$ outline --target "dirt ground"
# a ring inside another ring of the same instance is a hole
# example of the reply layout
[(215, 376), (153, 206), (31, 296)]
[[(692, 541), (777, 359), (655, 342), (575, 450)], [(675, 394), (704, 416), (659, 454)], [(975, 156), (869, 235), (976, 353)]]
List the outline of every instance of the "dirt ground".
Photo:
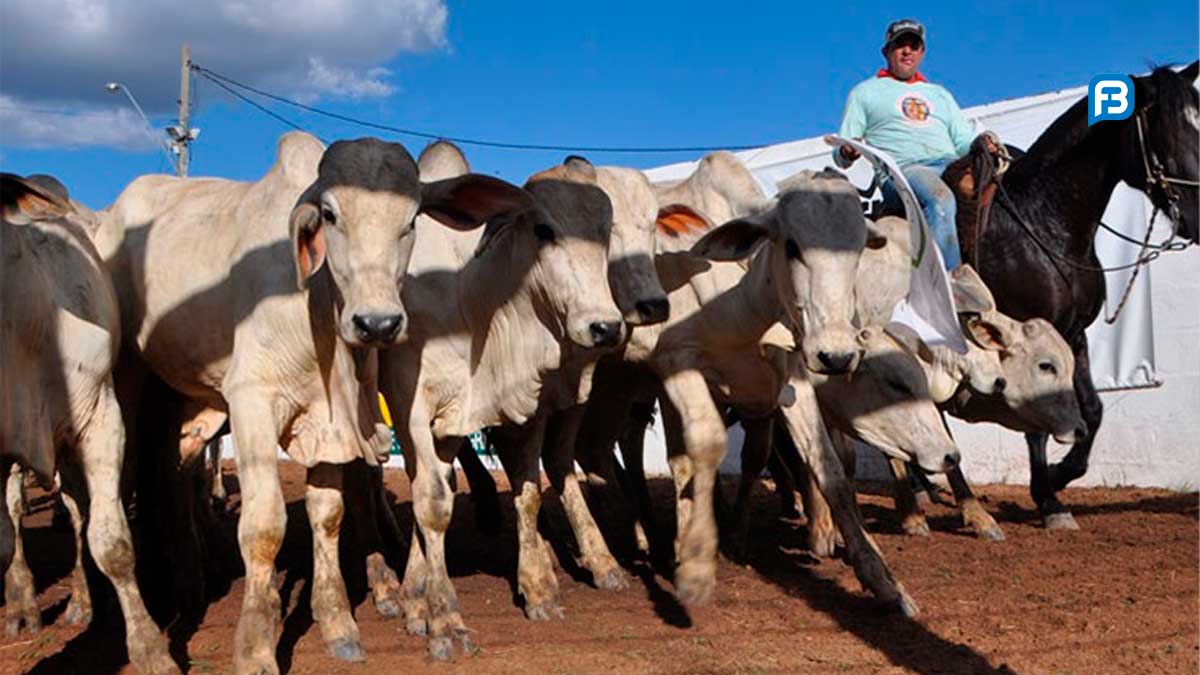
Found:
[[(308, 607), (311, 550), (303, 504), (303, 470), (288, 462), (280, 465), (289, 506), (288, 534), (278, 562), (278, 582), (286, 611), (277, 655), (284, 671), (296, 674), (426, 672), (519, 673), (815, 673), (838, 672), (997, 673), (1197, 673), (1200, 668), (1198, 495), (1141, 489), (1078, 489), (1064, 494), (1083, 530), (1077, 533), (1042, 530), (1024, 487), (981, 487), (979, 493), (1008, 536), (1003, 543), (974, 540), (948, 507), (934, 506), (931, 513), (932, 536), (925, 541), (900, 534), (888, 499), (864, 494), (859, 499), (869, 526), (892, 568), (923, 609), (916, 621), (885, 612), (861, 588), (842, 561), (813, 559), (804, 550), (804, 528), (776, 518), (776, 502), (763, 489), (757, 494), (751, 552), (746, 565), (721, 557), (715, 604), (689, 613), (674, 601), (666, 568), (636, 561), (618, 515), (600, 519), (633, 581), (627, 591), (597, 591), (561, 544), (556, 550), (565, 567), (559, 575), (566, 618), (537, 624), (525, 619), (515, 599), (515, 538), (510, 501), (504, 495), (507, 531), (495, 537), (476, 533), (469, 498), (460, 495), (447, 545), (452, 574), (479, 653), (446, 665), (429, 661), (423, 640), (404, 633), (402, 621), (381, 619), (367, 600), (361, 558), (343, 536), (343, 565), (369, 661), (350, 665), (327, 656)], [(0, 639), (0, 673), (85, 673), (134, 672), (124, 661), (123, 632), (113, 594), (92, 574), (97, 618), (85, 631), (63, 623), (72, 553), (70, 530), (52, 524), (52, 500), (40, 494), (25, 522), (27, 548), (37, 581), (45, 628), (39, 634)], [(243, 593), (235, 548), (213, 554), (231, 572), (208, 583), (209, 605), (198, 627), (173, 623), (169, 628), (177, 660), (193, 673), (230, 672), (233, 634)], [(403, 472), (387, 471), (387, 484), (398, 498), (400, 522), (406, 532), (412, 521)], [(547, 500), (545, 528), (554, 540), (565, 541), (566, 520), (555, 500)], [(672, 522), (668, 481), (654, 484), (660, 529)], [(235, 542), (236, 519), (228, 516), (221, 522), (222, 538)], [(227, 468), (226, 484), (236, 492), (236, 479)]]

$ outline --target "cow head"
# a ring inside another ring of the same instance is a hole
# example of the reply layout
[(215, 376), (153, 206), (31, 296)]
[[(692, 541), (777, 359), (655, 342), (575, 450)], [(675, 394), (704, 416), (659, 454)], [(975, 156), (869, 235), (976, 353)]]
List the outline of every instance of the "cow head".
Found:
[(952, 273), (952, 289), (968, 345), (967, 358), (975, 375), (967, 383), (977, 393), (992, 395), (974, 398), (967, 419), (997, 422), (1024, 431), (1052, 433), (1059, 442), (1072, 443), (1087, 430), (1078, 407), (1073, 382), (1074, 358), (1069, 346), (1053, 325), (1041, 318), (1019, 322), (997, 311), (992, 295), (972, 268), (963, 264)]
[(855, 277), (859, 259), (867, 239), (867, 229), (855, 187), (840, 174), (831, 171), (821, 173), (803, 172), (779, 185), (780, 194), (752, 215), (736, 218), (705, 235), (692, 248), (693, 253), (714, 260), (737, 260), (751, 255), (762, 242), (770, 241), (770, 250), (765, 253), (781, 303), (789, 317), (802, 333), (801, 348), (809, 371), (827, 374), (840, 374), (854, 371), (862, 354), (862, 347), (853, 324)]
[(541, 320), (576, 345), (586, 348), (612, 347), (622, 342), (626, 329), (609, 289), (607, 256), (612, 222), (612, 209), (608, 198), (596, 183), (594, 174), (571, 166), (561, 165), (536, 174), (527, 181), (524, 189), (534, 198), (528, 208), (509, 212), (490, 221), (478, 246), (477, 257), (495, 247), (501, 238), (515, 238), (509, 249), (512, 258), (506, 261), (509, 270), (524, 277), (524, 284), (532, 290), (536, 310)]
[[(602, 167), (593, 170), (597, 183), (609, 198), (613, 212), (613, 222), (608, 251), (610, 288), (627, 325), (649, 325), (663, 322), (668, 318), (670, 307), (667, 295), (660, 282), (655, 265), (656, 222), (658, 214), (658, 206), (649, 181), (643, 173), (634, 169), (614, 167)], [(591, 166), (583, 158), (573, 157), (565, 162), (586, 173)]]
[(877, 447), (889, 456), (906, 461), (914, 461), (928, 472), (943, 472), (957, 465), (961, 455), (945, 428), (928, 386), (925, 371), (916, 357), (900, 342), (879, 327), (868, 327), (860, 331), (860, 342), (864, 347), (864, 353), (853, 376), (848, 378), (813, 376), (822, 413), (838, 428), (861, 440)]
[[(472, 174), (426, 184), (420, 182), (416, 164), (403, 145), (368, 138), (332, 143), (321, 156), (317, 178), (300, 197), (290, 216), (290, 229), (299, 288), (306, 288), (310, 278), (326, 266), (338, 293), (338, 332), (346, 343), (356, 346), (387, 346), (404, 338), (406, 317), (400, 298), (400, 288), (414, 244), (414, 220), (419, 212), (457, 230), (477, 227), (495, 214), (529, 204), (529, 196), (515, 186), (491, 177)], [(290, 135), (280, 143), (301, 142)], [(300, 136), (310, 142), (317, 142), (310, 137)]]

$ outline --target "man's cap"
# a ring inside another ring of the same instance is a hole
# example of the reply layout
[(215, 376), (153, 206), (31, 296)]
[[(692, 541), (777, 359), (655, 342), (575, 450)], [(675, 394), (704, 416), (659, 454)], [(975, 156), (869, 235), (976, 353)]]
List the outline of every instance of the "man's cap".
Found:
[(925, 27), (919, 22), (912, 19), (900, 19), (889, 24), (885, 32), (885, 47), (893, 42), (905, 34), (912, 34), (916, 36), (923, 42), (925, 41)]

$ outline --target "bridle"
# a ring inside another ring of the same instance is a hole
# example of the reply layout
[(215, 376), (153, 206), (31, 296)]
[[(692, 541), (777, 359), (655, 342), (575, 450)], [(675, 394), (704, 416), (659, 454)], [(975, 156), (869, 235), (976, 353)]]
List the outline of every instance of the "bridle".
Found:
[(1193, 180), (1167, 175), (1153, 148), (1149, 147), (1145, 141), (1145, 128), (1149, 123), (1144, 119), (1149, 106), (1136, 112), (1134, 116), (1137, 132), (1138, 143), (1143, 166), (1147, 193), (1154, 188), (1160, 189), (1168, 204), (1164, 210), (1172, 221), (1172, 236), (1167, 243), (1174, 239), (1182, 215), (1179, 208), (1180, 194), (1174, 186), (1178, 185), (1200, 189), (1200, 180)]

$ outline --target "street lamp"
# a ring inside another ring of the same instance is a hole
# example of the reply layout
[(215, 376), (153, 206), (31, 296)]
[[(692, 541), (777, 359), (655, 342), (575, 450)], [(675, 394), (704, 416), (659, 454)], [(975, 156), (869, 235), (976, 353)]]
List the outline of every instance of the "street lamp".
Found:
[[(152, 131), (156, 131), (154, 126), (130, 91), (124, 84), (117, 82), (108, 82), (105, 86), (105, 90), (111, 94), (115, 94), (119, 91), (124, 92), (129, 101), (145, 122)], [(178, 166), (171, 154), (167, 144), (161, 141), (159, 144), (164, 153), (169, 164), (178, 171)]]

